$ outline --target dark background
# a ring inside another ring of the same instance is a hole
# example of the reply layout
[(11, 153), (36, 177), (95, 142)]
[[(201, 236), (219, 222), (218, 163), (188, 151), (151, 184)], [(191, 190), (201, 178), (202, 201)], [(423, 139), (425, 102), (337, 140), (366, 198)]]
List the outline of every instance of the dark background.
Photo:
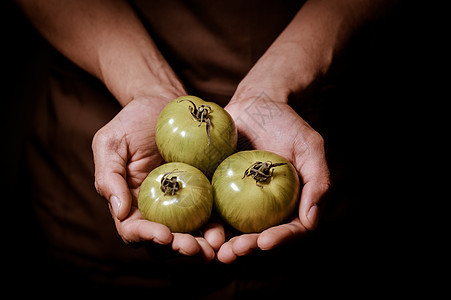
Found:
[[(440, 199), (450, 198), (439, 193), (438, 172), (446, 172), (442, 159), (441, 143), (450, 135), (446, 133), (446, 101), (449, 97), (444, 91), (449, 72), (445, 66), (445, 61), (449, 53), (445, 53), (444, 41), (449, 40), (449, 30), (441, 16), (444, 8), (432, 2), (407, 1), (384, 21), (340, 60), (328, 79), (332, 85), (320, 93), (318, 97), (328, 104), (325, 114), (328, 120), (323, 128), (318, 128), (325, 138), (334, 187), (322, 221), (317, 231), (296, 247), (283, 247), (270, 253), (259, 253), (236, 264), (243, 282), (249, 282), (269, 268), (279, 275), (275, 278), (260, 278), (261, 282), (278, 280), (278, 287), (295, 286), (304, 282), (321, 294), (332, 291), (346, 293), (357, 288), (365, 290), (365, 295), (391, 290), (401, 294), (434, 291), (444, 286), (432, 275), (442, 268), (443, 262), (435, 250), (443, 236), (435, 236), (439, 228), (434, 221), (443, 209)], [(44, 291), (52, 284), (39, 279), (51, 261), (46, 255), (45, 246), (26, 195), (30, 192), (24, 184), (24, 145), (35, 104), (29, 100), (29, 95), (39, 93), (45, 78), (49, 46), (21, 14), (12, 1), (3, 1), (1, 5), (2, 21), (3, 87), (1, 127), (3, 135), (2, 152), (2, 236), (4, 275), (10, 279), (9, 287), (17, 292), (25, 292), (24, 287)], [(301, 263), (291, 259), (298, 254), (308, 258)], [(268, 291), (256, 285), (253, 292)], [(289, 276), (287, 270), (296, 273)]]

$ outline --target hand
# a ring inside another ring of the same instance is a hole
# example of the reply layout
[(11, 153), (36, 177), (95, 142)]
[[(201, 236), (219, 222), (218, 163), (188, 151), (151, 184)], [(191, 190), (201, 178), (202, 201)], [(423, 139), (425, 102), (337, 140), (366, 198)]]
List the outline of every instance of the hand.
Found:
[[(165, 104), (172, 99), (167, 99), (159, 97), (149, 98), (142, 97), (132, 101), (127, 105), (107, 124), (96, 133), (92, 145), (95, 167), (95, 185), (98, 193), (108, 200), (110, 208), (118, 233), (127, 244), (138, 244), (151, 241), (161, 245), (171, 244), (173, 250), (188, 256), (199, 255), (208, 260), (213, 259), (215, 255), (212, 246), (202, 237), (195, 237), (189, 234), (173, 233), (164, 225), (148, 221), (143, 218), (137, 206), (137, 199), (139, 187), (150, 171), (161, 164), (163, 160), (157, 149), (154, 136), (156, 121)], [(209, 224), (204, 234), (210, 238), (217, 249), (224, 241), (221, 237), (221, 231), (217, 239), (217, 226)]]
[(330, 187), (330, 181), (329, 172), (325, 157), (323, 138), (305, 122), (287, 103), (287, 99), (283, 97), (277, 97), (275, 93), (268, 94), (262, 93), (241, 93), (237, 92), (225, 109), (231, 114), (235, 121), (239, 132), (239, 147), (265, 150), (274, 152), (290, 160), (297, 170), (303, 184), (300, 197), (299, 214), (288, 223), (269, 228), (261, 233), (240, 235), (232, 238), (221, 246), (217, 254), (219, 260), (226, 263), (231, 263), (239, 256), (247, 255), (257, 249), (268, 250), (288, 241), (305, 235), (309, 230), (313, 230), (317, 225), (319, 217), (319, 203)]

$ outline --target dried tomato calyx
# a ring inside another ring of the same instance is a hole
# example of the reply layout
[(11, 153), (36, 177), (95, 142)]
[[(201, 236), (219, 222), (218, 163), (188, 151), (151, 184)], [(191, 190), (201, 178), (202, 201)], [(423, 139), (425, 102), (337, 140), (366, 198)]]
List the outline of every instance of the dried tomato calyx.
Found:
[(193, 118), (199, 122), (198, 128), (199, 127), (203, 124), (201, 123), (206, 123), (206, 129), (208, 141), (208, 145), (210, 145), (210, 135), (211, 121), (208, 115), (211, 111), (211, 107), (208, 105), (200, 105), (198, 108), (193, 101), (187, 99), (183, 99), (178, 101), (178, 103), (182, 102), (183, 101), (189, 101), (192, 105), (193, 106), (189, 106), (189, 110)]
[(242, 179), (246, 177), (252, 177), (256, 182), (256, 186), (263, 188), (263, 186), (258, 182), (264, 182), (268, 180), (273, 174), (274, 169), (272, 168), (279, 166), (286, 165), (286, 163), (273, 163), (269, 161), (264, 162), (258, 161), (253, 164), (245, 171), (243, 176)]
[(178, 180), (177, 176), (173, 176), (169, 177), (174, 173), (181, 172), (183, 171), (179, 171), (173, 170), (175, 171), (165, 173), (162, 178), (161, 180), (161, 184), (160, 188), (164, 195), (171, 195), (171, 196), (175, 195), (177, 191), (181, 188), (180, 182)]

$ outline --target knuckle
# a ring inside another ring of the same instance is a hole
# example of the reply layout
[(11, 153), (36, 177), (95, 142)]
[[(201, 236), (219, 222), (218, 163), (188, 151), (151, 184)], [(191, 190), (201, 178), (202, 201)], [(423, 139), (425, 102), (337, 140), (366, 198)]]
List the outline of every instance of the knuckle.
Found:
[[(126, 227), (125, 224), (120, 223), (116, 222), (116, 228), (117, 232), (125, 244), (127, 244), (127, 245), (133, 242), (130, 238), (126, 228), (123, 227)], [(113, 218), (115, 218), (114, 215)]]
[(108, 143), (110, 139), (110, 137), (107, 131), (103, 128), (100, 128), (95, 134), (92, 141), (92, 147), (94, 150), (96, 146), (100, 145), (104, 145)]
[(139, 239), (133, 237), (133, 234), (126, 232), (128, 231), (121, 228), (118, 225), (117, 230), (123, 242), (127, 245), (133, 248), (138, 248), (142, 246), (143, 243), (144, 242)]
[(96, 173), (95, 178), (94, 185), (96, 190), (99, 195), (104, 196), (104, 177), (97, 174)]
[(135, 242), (131, 239), (129, 238), (127, 234), (123, 233), (118, 227), (117, 230), (123, 242), (127, 245), (132, 245), (136, 243), (137, 242)]
[(131, 245), (135, 243), (135, 242), (130, 239), (129, 238), (128, 236), (122, 233), (121, 235), (121, 233), (119, 229), (118, 228), (118, 232), (121, 237), (121, 238), (126, 245)]
[(327, 182), (323, 182), (318, 185), (319, 188), (323, 194), (325, 194), (331, 189), (331, 185), (330, 181), (325, 181)]
[(325, 145), (324, 139), (321, 134), (316, 131), (313, 131), (312, 133), (311, 140), (312, 146), (313, 144), (316, 149), (324, 149), (324, 145)]
[(97, 131), (93, 138), (91, 146), (94, 154), (94, 161), (97, 153), (98, 156), (111, 154), (112, 153), (117, 153), (123, 155), (124, 149), (127, 144), (126, 137), (125, 133), (116, 131), (109, 128), (104, 127)]

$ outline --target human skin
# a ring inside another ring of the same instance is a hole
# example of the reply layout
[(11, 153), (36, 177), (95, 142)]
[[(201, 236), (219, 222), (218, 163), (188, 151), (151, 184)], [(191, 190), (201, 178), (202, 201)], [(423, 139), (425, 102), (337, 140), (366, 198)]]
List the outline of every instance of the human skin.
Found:
[[(309, 124), (288, 105), (288, 99), (293, 95), (302, 100), (302, 93), (309, 88), (328, 71), (334, 58), (343, 50), (351, 38), (361, 27), (375, 19), (392, 6), (395, 1), (381, 0), (377, 1), (357, 0), (336, 1), (332, 0), (309, 0), (302, 7), (290, 23), (243, 79), (226, 108), (236, 122), (240, 136), (259, 136), (251, 141), (252, 148), (271, 151), (283, 156), (292, 162), (298, 172), (303, 185), (300, 198), (299, 213), (291, 222), (270, 228), (261, 233), (237, 235), (226, 242), (224, 228), (221, 222), (213, 221), (206, 225), (202, 236), (173, 233), (165, 226), (144, 220), (137, 208), (137, 192), (146, 175), (163, 161), (155, 145), (154, 130), (158, 115), (166, 103), (187, 93), (185, 89), (156, 46), (133, 10), (125, 1), (89, 0), (57, 1), (16, 0), (34, 25), (52, 45), (72, 61), (102, 81), (123, 107), (113, 119), (95, 134), (92, 145), (95, 167), (95, 186), (100, 195), (107, 199), (118, 233), (127, 244), (152, 241), (159, 244), (171, 244), (173, 250), (189, 256), (198, 255), (210, 260), (216, 258), (225, 263), (231, 263), (239, 256), (251, 254), (256, 249), (269, 250), (289, 240), (300, 238), (317, 226), (319, 218), (319, 204), (330, 187), (330, 177), (326, 160), (323, 138)], [(266, 109), (265, 103), (256, 101), (263, 94), (277, 108), (278, 114), (264, 121), (253, 118), (249, 111)]]

